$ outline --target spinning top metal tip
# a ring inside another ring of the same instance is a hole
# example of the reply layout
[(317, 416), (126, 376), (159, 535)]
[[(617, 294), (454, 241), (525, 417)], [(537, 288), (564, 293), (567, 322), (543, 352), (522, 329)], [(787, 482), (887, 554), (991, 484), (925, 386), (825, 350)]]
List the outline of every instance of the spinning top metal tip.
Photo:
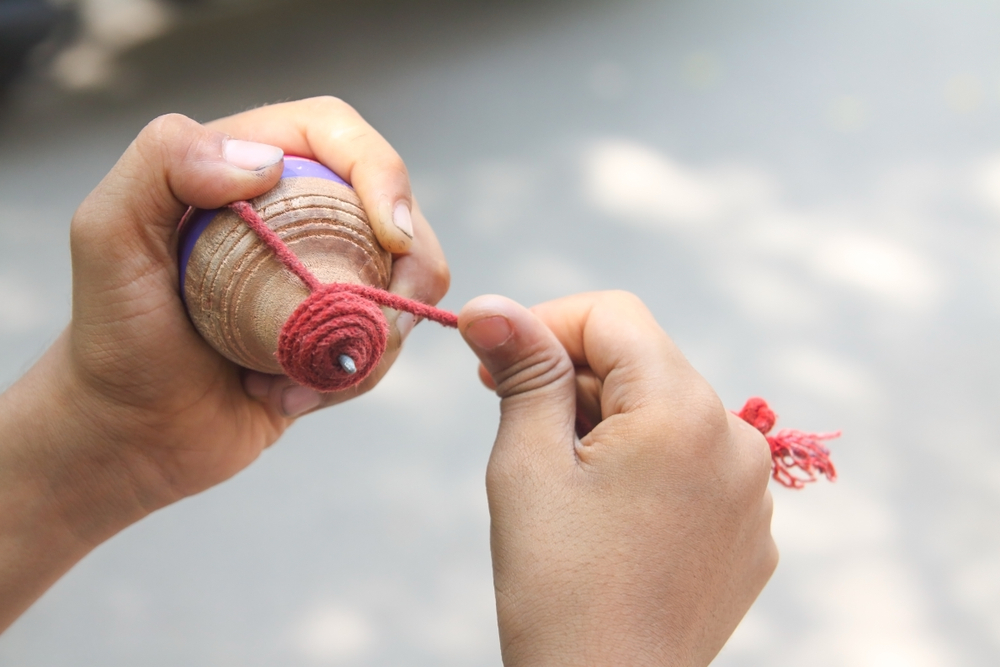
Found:
[(349, 356), (345, 354), (338, 355), (338, 361), (342, 369), (348, 374), (352, 375), (357, 372), (355, 361)]

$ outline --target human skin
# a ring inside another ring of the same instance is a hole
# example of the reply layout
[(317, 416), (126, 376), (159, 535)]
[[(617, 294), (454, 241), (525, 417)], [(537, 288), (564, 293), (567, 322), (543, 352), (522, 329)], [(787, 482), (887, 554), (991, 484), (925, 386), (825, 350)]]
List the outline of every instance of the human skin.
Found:
[[(767, 486), (771, 463), (768, 445), (760, 433), (724, 409), (711, 387), (697, 374), (639, 300), (628, 293), (606, 292), (567, 297), (528, 310), (501, 296), (479, 297), (460, 311), (460, 330), (481, 361), (481, 378), (501, 396), (501, 422), (487, 470), (494, 576), (503, 663), (508, 667), (645, 665), (696, 666), (710, 663), (768, 580), (778, 561), (770, 529), (772, 502)], [(596, 427), (581, 439), (574, 430), (578, 403)]]
[[(391, 147), (345, 104), (329, 97), (254, 110), (204, 127), (181, 116), (164, 117), (151, 123), (74, 215), (71, 234), (74, 285), (72, 322), (36, 365), (0, 397), (0, 629), (5, 628), (57, 579), (98, 544), (159, 508), (222, 482), (252, 462), (300, 414), (349, 399), (374, 385), (394, 359), (411, 324), (393, 316), (389, 350), (373, 376), (356, 389), (317, 396), (283, 377), (243, 372), (208, 347), (190, 325), (177, 292), (176, 224), (188, 204), (208, 209), (263, 193), (281, 177), (279, 146), (289, 153), (317, 158), (354, 183), (381, 243), (395, 252), (392, 291), (434, 304), (447, 290), (448, 274), (440, 248), (410, 194), (405, 168)], [(487, 472), (498, 619), (505, 665), (707, 665), (773, 572), (777, 556), (770, 534), (769, 453), (761, 434), (729, 414), (636, 298), (619, 292), (575, 296), (528, 309), (500, 297), (481, 297), (462, 309), (459, 328), (484, 365), (480, 376), (501, 396), (501, 424)], [(597, 427), (581, 439), (573, 431), (577, 404)], [(411, 214), (412, 237), (396, 224), (400, 201)]]
[(224, 481), (251, 463), (302, 413), (351, 398), (373, 387), (392, 363), (414, 319), (391, 316), (389, 347), (378, 368), (359, 387), (321, 396), (282, 377), (244, 372), (210, 348), (190, 325), (177, 290), (176, 225), (187, 207), (214, 208), (264, 193), (280, 179), (282, 152), (319, 159), (355, 186), (381, 243), (396, 256), (390, 291), (433, 304), (447, 292), (448, 269), (435, 236), (413, 202), (406, 169), (396, 152), (348, 105), (333, 98), (319, 98), (257, 109), (203, 126), (178, 114), (156, 119), (144, 129), (108, 175), (79, 207), (72, 221), (73, 299), (72, 321), (39, 361), (0, 397), (0, 631), (10, 625), (35, 599), (88, 552), (122, 529), (158, 509)]

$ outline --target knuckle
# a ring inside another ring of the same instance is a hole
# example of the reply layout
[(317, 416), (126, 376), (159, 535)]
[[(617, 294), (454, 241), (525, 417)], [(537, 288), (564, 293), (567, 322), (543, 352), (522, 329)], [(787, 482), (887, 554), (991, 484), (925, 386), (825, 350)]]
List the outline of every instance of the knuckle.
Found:
[(771, 448), (765, 437), (761, 434), (757, 439), (757, 445), (754, 449), (755, 453), (754, 461), (755, 465), (751, 471), (754, 479), (759, 480), (759, 485), (766, 489), (772, 474), (774, 464), (771, 452)]
[(763, 565), (763, 573), (765, 580), (771, 576), (775, 572), (780, 560), (780, 551), (774, 539), (769, 535), (766, 541), (767, 542)]
[(609, 306), (618, 311), (622, 311), (628, 313), (641, 313), (645, 315), (649, 315), (649, 311), (646, 305), (638, 296), (631, 292), (624, 290), (609, 290), (601, 294), (601, 298)]
[(736, 437), (741, 438), (740, 449), (747, 451), (747, 463), (745, 473), (748, 480), (748, 486), (752, 493), (756, 494), (767, 493), (767, 486), (771, 476), (773, 464), (770, 446), (764, 435), (752, 427), (741, 428)]
[(624, 290), (609, 290), (604, 292), (605, 298), (616, 302), (620, 304), (635, 307), (640, 307), (645, 309), (645, 305), (640, 298), (630, 291)]
[(321, 112), (345, 112), (357, 114), (353, 107), (340, 98), (332, 95), (321, 95), (302, 100), (302, 104), (311, 107), (315, 110)]
[(386, 153), (380, 163), (380, 168), (387, 171), (398, 172), (404, 175), (408, 174), (407, 167), (402, 159), (396, 151), (386, 144)]
[(729, 435), (729, 425), (728, 414), (714, 390), (699, 376), (692, 384), (684, 396), (679, 398), (681, 412), (687, 416), (686, 427), (693, 434), (700, 434), (699, 439), (703, 439), (708, 442), (720, 443), (727, 440)]
[(762, 434), (733, 415), (728, 427), (729, 434), (723, 442), (726, 455), (717, 457), (716, 469), (720, 480), (725, 480), (723, 486), (725, 496), (742, 508), (755, 514), (759, 512), (766, 520), (765, 525), (769, 525), (773, 502), (769, 493), (768, 486), (771, 474), (771, 461), (770, 448)]
[(349, 142), (358, 144), (363, 150), (358, 161), (358, 166), (374, 174), (378, 174), (380, 180), (404, 192), (406, 199), (412, 199), (409, 190), (409, 182), (408, 169), (399, 154), (383, 138), (370, 128), (364, 125), (355, 125), (341, 135)]
[(732, 429), (735, 440), (729, 470), (728, 495), (743, 508), (752, 509), (762, 517), (763, 530), (769, 529), (773, 508), (773, 500), (768, 487), (771, 475), (772, 467), (770, 448), (763, 436), (756, 429), (739, 427)]
[(447, 293), (450, 287), (451, 275), (449, 265), (445, 259), (442, 257), (433, 262), (433, 264), (430, 268), (430, 274), (432, 278), (433, 303), (437, 303)]
[(172, 113), (159, 116), (148, 123), (137, 137), (137, 144), (151, 144), (158, 145), (171, 140), (180, 134), (190, 130), (193, 125), (197, 125), (197, 123), (184, 115), (176, 113)]
[(175, 159), (188, 157), (192, 150), (199, 144), (201, 125), (182, 114), (172, 113), (159, 116), (146, 125), (137, 137), (134, 143), (135, 151), (147, 167), (156, 169), (158, 165), (170, 164)]
[(765, 577), (769, 577), (775, 571), (780, 559), (780, 553), (776, 543), (771, 532), (771, 525), (773, 514), (773, 497), (769, 490), (765, 489), (763, 497), (761, 501), (762, 504), (760, 517), (760, 529), (764, 542), (763, 568), (765, 572)]
[[(720, 479), (724, 478), (737, 483), (743, 483), (733, 473), (733, 463), (740, 460), (733, 447), (733, 439), (727, 414), (719, 398), (704, 381), (699, 378), (682, 393), (675, 394), (671, 399), (672, 406), (666, 411), (654, 403), (650, 404), (651, 423), (646, 430), (667, 434), (671, 446), (665, 450), (677, 465)], [(657, 443), (660, 439), (653, 439), (650, 444)]]
[(762, 514), (764, 527), (768, 534), (770, 534), (770, 527), (773, 516), (773, 509), (774, 507), (773, 496), (770, 491), (765, 489), (765, 490), (762, 502)]

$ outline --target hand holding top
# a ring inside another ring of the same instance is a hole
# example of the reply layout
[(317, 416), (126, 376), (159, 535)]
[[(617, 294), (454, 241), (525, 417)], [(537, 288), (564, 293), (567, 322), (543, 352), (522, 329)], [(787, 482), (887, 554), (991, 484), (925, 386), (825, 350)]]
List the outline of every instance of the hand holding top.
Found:
[(78, 209), (72, 221), (73, 297), (72, 322), (39, 361), (0, 398), (0, 630), (8, 625), (52, 583), (97, 544), (156, 509), (224, 481), (248, 465), (303, 412), (351, 398), (375, 385), (392, 363), (414, 318), (396, 318), (390, 323), (389, 350), (365, 383), (346, 391), (320, 395), (279, 376), (245, 373), (211, 349), (193, 329), (177, 291), (176, 226), (188, 206), (215, 208), (265, 193), (281, 178), (283, 152), (321, 160), (356, 187), (379, 242), (396, 256), (389, 291), (434, 304), (448, 288), (448, 271), (439, 245), (413, 199), (405, 167), (393, 149), (347, 104), (332, 98), (318, 98), (252, 110), (205, 126), (179, 115), (162, 116), (150, 123)]
[[(487, 472), (498, 617), (504, 665), (706, 665), (713, 659), (769, 578), (778, 559), (770, 533), (771, 499), (767, 486), (771, 465), (769, 447), (760, 433), (724, 408), (708, 384), (696, 373), (639, 300), (629, 294), (612, 292), (578, 295), (526, 309), (502, 297), (480, 297), (460, 312), (460, 329), (482, 362), (481, 376), (501, 397), (501, 422)], [(594, 430), (577, 437), (577, 406)]]

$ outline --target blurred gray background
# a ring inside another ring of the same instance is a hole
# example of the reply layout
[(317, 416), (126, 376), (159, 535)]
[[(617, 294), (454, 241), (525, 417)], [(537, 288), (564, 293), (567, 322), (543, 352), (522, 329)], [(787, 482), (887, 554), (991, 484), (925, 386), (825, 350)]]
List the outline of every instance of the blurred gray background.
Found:
[[(788, 427), (845, 431), (832, 450), (842, 479), (796, 492), (777, 487), (774, 530), (783, 558), (775, 576), (718, 659), (716, 665), (912, 667), (1000, 664), (1000, 340), (1000, 138), (1000, 5), (984, 2), (869, 0), (862, 2), (472, 0), (157, 4), (154, 0), (90, 0), (77, 4), (77, 30), (35, 56), (5, 97), (0, 125), (0, 382), (13, 382), (66, 323), (71, 302), (67, 228), (73, 210), (147, 121), (167, 111), (205, 120), (269, 102), (330, 93), (348, 100), (399, 149), (452, 265), (454, 287), (442, 305), (454, 309), (481, 292), (500, 292), (528, 304), (583, 290), (622, 288), (638, 293), (731, 408), (753, 395), (766, 396)], [(0, 638), (0, 664), (30, 667), (157, 665), (498, 665), (483, 475), (497, 420), (496, 398), (477, 384), (474, 359), (455, 334), (424, 323), (384, 383), (362, 399), (302, 420), (252, 467), (224, 485), (160, 512), (97, 549)]]

